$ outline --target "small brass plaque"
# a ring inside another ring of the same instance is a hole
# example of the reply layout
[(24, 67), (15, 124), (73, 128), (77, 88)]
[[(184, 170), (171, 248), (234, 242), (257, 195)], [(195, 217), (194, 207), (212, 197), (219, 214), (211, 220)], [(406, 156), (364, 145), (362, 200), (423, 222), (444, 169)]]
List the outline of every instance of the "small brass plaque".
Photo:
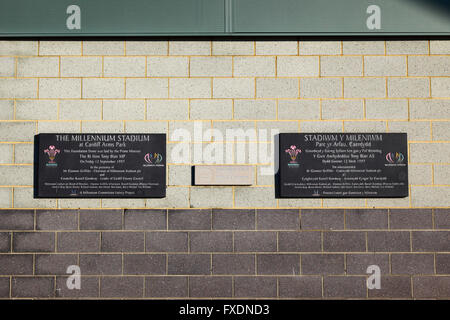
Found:
[(200, 165), (198, 166), (194, 166), (194, 185), (252, 185), (254, 181), (254, 172), (255, 174), (254, 166), (242, 165)]

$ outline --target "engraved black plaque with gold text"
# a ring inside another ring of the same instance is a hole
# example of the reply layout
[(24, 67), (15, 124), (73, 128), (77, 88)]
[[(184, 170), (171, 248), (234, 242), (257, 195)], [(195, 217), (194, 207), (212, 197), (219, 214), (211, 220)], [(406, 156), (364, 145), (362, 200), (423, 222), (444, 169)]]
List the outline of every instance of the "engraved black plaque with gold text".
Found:
[(160, 198), (165, 197), (166, 183), (166, 134), (70, 134), (62, 133), (60, 134), (40, 134), (35, 136), (34, 151), (34, 198)]
[(278, 182), (279, 198), (368, 198), (408, 197), (408, 171), (407, 138), (406, 133), (282, 133), (279, 136), (279, 174)]

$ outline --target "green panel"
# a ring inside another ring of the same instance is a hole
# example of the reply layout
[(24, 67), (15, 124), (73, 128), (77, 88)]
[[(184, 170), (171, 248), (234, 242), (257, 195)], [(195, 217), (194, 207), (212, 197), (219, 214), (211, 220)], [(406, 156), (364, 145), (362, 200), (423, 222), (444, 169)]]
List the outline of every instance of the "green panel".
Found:
[[(163, 36), (174, 35), (187, 36), (238, 35), (408, 35), (450, 35), (450, 0), (0, 0), (0, 37), (11, 37), (34, 36), (38, 37), (63, 36)], [(78, 5), (81, 10), (81, 30), (69, 30), (66, 26), (66, 8), (71, 5)], [(365, 22), (369, 15), (366, 11), (369, 5), (378, 5), (381, 10), (381, 30), (369, 30)]]
[[(64, 36), (73, 35), (77, 36), (84, 35), (142, 35), (165, 34), (197, 34), (220, 33), (224, 31), (224, 5), (223, 0), (0, 0), (0, 35), (15, 36), (23, 35)], [(65, 12), (69, 5), (78, 5), (81, 10), (81, 30), (69, 30), (66, 26), (66, 19), (70, 16)]]
[[(365, 35), (382, 34), (450, 34), (450, 0), (445, 0), (233, 0), (233, 31), (237, 33), (263, 33), (268, 34), (272, 33), (315, 34), (361, 34)], [(370, 15), (366, 12), (369, 5), (378, 5), (381, 11), (381, 28), (377, 30), (370, 30), (365, 23)]]

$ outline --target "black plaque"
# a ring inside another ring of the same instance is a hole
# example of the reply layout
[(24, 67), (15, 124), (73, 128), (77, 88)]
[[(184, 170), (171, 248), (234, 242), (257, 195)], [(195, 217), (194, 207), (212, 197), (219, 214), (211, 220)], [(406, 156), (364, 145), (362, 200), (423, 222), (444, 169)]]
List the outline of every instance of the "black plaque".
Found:
[(408, 197), (407, 144), (407, 133), (281, 133), (279, 137), (279, 171), (277, 179), (278, 187), (278, 196), (284, 198), (385, 198)]
[(160, 198), (165, 197), (166, 183), (166, 134), (68, 134), (40, 134), (35, 136), (34, 151), (34, 198)]

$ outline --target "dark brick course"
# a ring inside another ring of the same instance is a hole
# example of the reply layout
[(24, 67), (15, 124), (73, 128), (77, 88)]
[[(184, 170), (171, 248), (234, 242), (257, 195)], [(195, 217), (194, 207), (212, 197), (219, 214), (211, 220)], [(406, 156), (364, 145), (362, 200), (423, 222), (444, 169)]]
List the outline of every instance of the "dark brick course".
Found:
[(450, 298), (450, 276), (413, 276), (414, 298)]
[(102, 232), (102, 239), (101, 250), (104, 252), (144, 252), (145, 241), (144, 240), (144, 232)]
[(301, 209), (301, 229), (308, 230), (308, 229), (325, 230), (344, 230), (344, 209)]
[(430, 251), (439, 252), (450, 252), (450, 231), (412, 231), (412, 243), (413, 251), (423, 251), (432, 252)]
[(322, 239), (321, 232), (313, 231), (302, 231), (298, 232), (292, 231), (283, 231), (278, 233), (278, 244), (280, 252), (320, 252), (321, 250)]
[(102, 277), (100, 280), (100, 296), (108, 298), (139, 298), (143, 297), (144, 283), (144, 277), (124, 277)]
[(67, 268), (71, 265), (78, 265), (78, 258), (76, 254), (37, 254), (35, 257), (35, 271), (36, 275), (66, 275)]
[(122, 230), (122, 222), (123, 210), (79, 210), (79, 220), (81, 230)]
[(401, 299), (408, 298), (412, 298), (411, 283), (411, 278), (408, 276), (383, 276), (382, 274), (380, 281), (380, 289), (372, 289), (368, 290), (368, 294), (370, 298), (398, 298), (396, 299), (403, 298)]
[(158, 274), (161, 275), (166, 274), (166, 255), (162, 254), (124, 254), (123, 259), (123, 269), (124, 274), (129, 275), (154, 275)]
[(55, 252), (55, 233), (49, 232), (13, 232), (13, 252)]
[(435, 223), (436, 230), (437, 229), (450, 229), (450, 209), (434, 209)]
[(390, 229), (433, 229), (432, 220), (432, 209), (390, 209)]
[(346, 231), (342, 232), (323, 232), (323, 250), (326, 252), (366, 252), (366, 236), (365, 232), (351, 231)]
[(281, 298), (322, 298), (322, 277), (318, 276), (298, 276), (296, 277), (279, 277), (279, 294)]
[(7, 232), (0, 232), (0, 252), (10, 252), (11, 250), (11, 233)]
[(344, 274), (344, 254), (301, 254), (301, 270), (302, 274), (308, 275), (331, 274)]
[(410, 233), (403, 231), (375, 231), (371, 232), (369, 231), (367, 236), (368, 246), (368, 252), (411, 252), (410, 243)]
[(434, 254), (392, 254), (391, 256), (392, 274), (411, 274), (409, 275), (418, 274), (434, 274)]
[(188, 232), (146, 232), (146, 252), (188, 252)]
[(331, 298), (365, 298), (367, 294), (366, 283), (366, 278), (357, 276), (325, 276), (324, 279), (324, 297)]
[(207, 275), (211, 274), (211, 254), (168, 254), (168, 274), (173, 275)]
[(190, 238), (190, 252), (229, 252), (233, 251), (233, 241), (231, 232), (217, 232), (191, 232), (189, 236)]
[(299, 210), (297, 209), (274, 210), (270, 209), (264, 210), (256, 209), (257, 217), (257, 230), (299, 230), (300, 226), (300, 219)]
[(11, 283), (12, 283), (11, 294), (13, 298), (51, 298), (55, 296), (54, 283), (54, 277), (13, 277)]
[(211, 210), (199, 209), (195, 209), (191, 210), (169, 210), (168, 215), (168, 226), (169, 230), (211, 230)]
[(212, 261), (212, 268), (213, 274), (222, 275), (220, 274), (244, 275), (248, 275), (255, 274), (255, 254), (213, 254)]
[(56, 278), (56, 287), (55, 296), (59, 298), (92, 298), (99, 297), (99, 277), (83, 276), (81, 278), (81, 285), (80, 289), (68, 289), (67, 284), (68, 276), (61, 276)]
[(189, 289), (190, 297), (197, 298), (203, 298), (210, 297), (214, 298), (227, 297), (232, 297), (232, 277), (224, 277), (219, 276), (215, 277), (189, 277)]
[(349, 229), (388, 229), (388, 209), (349, 209), (345, 210), (346, 228)]
[(125, 210), (124, 215), (124, 229), (129, 230), (166, 230), (167, 228), (166, 221), (167, 223), (167, 214), (166, 210)]
[(36, 210), (36, 230), (78, 230), (78, 210)]
[(212, 226), (213, 230), (255, 230), (255, 209), (244, 210), (246, 209), (212, 209)]
[(34, 230), (34, 210), (0, 210), (0, 230)]
[(436, 273), (439, 274), (450, 274), (450, 254), (436, 254)]
[(8, 298), (10, 294), (10, 278), (8, 277), (0, 277), (0, 298)]
[(277, 252), (277, 236), (276, 232), (266, 231), (268, 232), (239, 232), (234, 232), (234, 250), (237, 252)]
[(346, 268), (347, 274), (352, 275), (367, 275), (367, 268), (371, 265), (376, 265), (380, 268), (381, 274), (390, 274), (389, 259), (389, 254), (378, 254), (370, 253), (368, 254), (346, 254)]
[[(450, 209), (309, 209), (293, 208), (289, 209), (208, 209), (42, 210), (0, 210), (0, 298), (207, 298), (211, 298), (354, 299), (450, 299)], [(79, 265), (81, 272), (81, 290), (68, 290), (66, 283), (69, 276), (66, 272), (69, 265)], [(381, 268), (381, 289), (367, 289), (367, 267), (375, 264)]]
[(296, 254), (257, 254), (257, 274), (262, 275), (298, 275), (300, 271), (300, 255)]
[(2, 254), (0, 257), (0, 275), (33, 275), (33, 254)]
[(57, 252), (100, 252), (100, 232), (62, 232), (57, 234)]
[(164, 277), (146, 277), (145, 282), (145, 296), (148, 297), (188, 297), (188, 277), (174, 276), (166, 276)]
[(122, 273), (122, 254), (80, 254), (80, 268), (83, 275), (117, 275)]
[(235, 297), (240, 298), (253, 298), (257, 297), (268, 298), (275, 298), (277, 295), (277, 277), (248, 277), (238, 276), (234, 278), (234, 293)]

